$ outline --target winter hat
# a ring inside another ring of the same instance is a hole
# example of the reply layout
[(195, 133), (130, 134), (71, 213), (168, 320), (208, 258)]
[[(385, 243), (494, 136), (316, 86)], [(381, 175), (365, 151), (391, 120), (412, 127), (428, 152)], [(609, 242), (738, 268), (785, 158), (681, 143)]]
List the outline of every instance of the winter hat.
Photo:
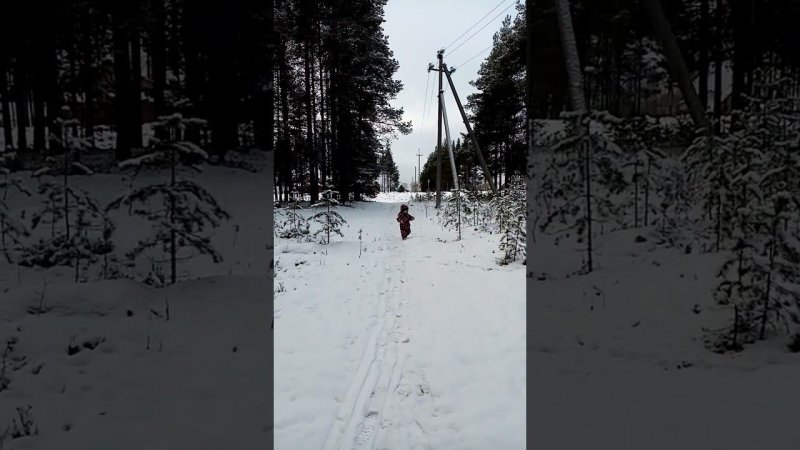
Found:
[(408, 210), (408, 206), (406, 204), (402, 204), (401, 207), (401, 211), (406, 211)]

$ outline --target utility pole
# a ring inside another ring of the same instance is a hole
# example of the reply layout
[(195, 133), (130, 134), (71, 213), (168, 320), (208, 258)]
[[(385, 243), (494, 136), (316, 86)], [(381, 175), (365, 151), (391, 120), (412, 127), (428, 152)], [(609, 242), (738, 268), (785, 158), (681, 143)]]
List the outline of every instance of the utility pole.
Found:
[(439, 72), (438, 110), (437, 137), (437, 144), (436, 149), (437, 155), (436, 159), (437, 163), (436, 170), (436, 198), (435, 207), (439, 209), (441, 202), (441, 157), (442, 123), (443, 117), (442, 112), (443, 90), (443, 74), (442, 70), (444, 49), (437, 51), (438, 69), (433, 69), (433, 64), (429, 64), (428, 71), (434, 70)]
[(679, 86), (689, 113), (696, 126), (710, 131), (708, 120), (705, 113), (705, 109), (694, 87), (686, 64), (661, 4), (660, 0), (643, 0), (642, 4), (653, 27), (654, 33), (662, 46), (666, 57), (670, 74)]
[[(417, 179), (420, 184), (421, 182), (421, 150), (422, 149), (418, 148), (418, 155), (417, 153), (418, 159), (418, 177)], [(420, 191), (422, 190), (420, 187)]]
[(493, 178), (489, 169), (484, 159), (478, 143), (478, 141), (470, 125), (462, 104), (456, 90), (450, 75), (454, 70), (448, 70), (446, 65), (442, 62), (441, 65), (442, 72), (440, 74), (444, 73), (447, 77), (448, 82), (460, 112), (464, 124), (472, 141), (479, 162), (490, 187), (495, 195), (497, 194), (497, 189), (493, 181)]

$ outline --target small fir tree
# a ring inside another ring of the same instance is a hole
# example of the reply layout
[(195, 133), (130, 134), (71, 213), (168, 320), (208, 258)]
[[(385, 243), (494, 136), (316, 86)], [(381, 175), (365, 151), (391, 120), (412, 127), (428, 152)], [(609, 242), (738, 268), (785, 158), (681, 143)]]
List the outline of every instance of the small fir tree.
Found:
[[(23, 244), (22, 240), (31, 234), (25, 225), (14, 217), (8, 204), (9, 194), (13, 191), (27, 196), (31, 196), (30, 192), (24, 188), (20, 180), (11, 177), (11, 169), (16, 158), (16, 153), (10, 152), (0, 154), (0, 173), (3, 177), (0, 181), (0, 190), (2, 190), (2, 195), (0, 198), (0, 242), (1, 250), (9, 264), (14, 262), (11, 256), (11, 251), (20, 248)], [(15, 248), (8, 248), (12, 244)]]
[(525, 259), (526, 251), (526, 188), (522, 177), (514, 177), (509, 184), (508, 188), (501, 191), (500, 195), (494, 198), (495, 220), (500, 231), (501, 235), (499, 247), (501, 255), (497, 262), (502, 265), (508, 264), (519, 259)]
[(321, 193), (321, 198), (319, 202), (311, 206), (320, 210), (307, 220), (315, 222), (321, 226), (314, 232), (314, 236), (319, 238), (321, 243), (328, 245), (330, 242), (331, 233), (344, 237), (340, 227), (346, 223), (345, 219), (334, 209), (339, 206), (338, 200), (334, 196), (339, 193), (328, 189)]
[(188, 125), (197, 123), (200, 119), (185, 119), (179, 114), (161, 118), (154, 126), (166, 129), (167, 141), (156, 140), (153, 150), (141, 156), (124, 161), (119, 164), (121, 169), (133, 169), (137, 174), (145, 168), (166, 169), (170, 175), (168, 181), (136, 187), (107, 205), (106, 211), (116, 210), (125, 205), (137, 204), (143, 207), (132, 209), (134, 213), (151, 223), (152, 235), (140, 241), (128, 254), (129, 259), (135, 260), (147, 252), (159, 250), (164, 257), (158, 258), (148, 255), (152, 264), (170, 263), (169, 283), (174, 284), (178, 278), (177, 262), (200, 255), (210, 256), (215, 263), (221, 262), (222, 256), (211, 244), (210, 237), (202, 235), (208, 227), (217, 228), (222, 221), (230, 218), (229, 214), (221, 207), (211, 193), (194, 181), (181, 176), (186, 169), (200, 171), (199, 164), (208, 159), (208, 154), (196, 144), (183, 140), (184, 131)]
[(36, 230), (42, 225), (49, 225), (49, 236), (41, 238), (35, 243), (24, 250), (21, 265), (31, 267), (73, 266), (75, 270), (75, 281), (81, 281), (83, 272), (96, 260), (99, 237), (95, 232), (102, 215), (100, 206), (87, 191), (73, 187), (70, 178), (75, 175), (92, 175), (93, 171), (79, 161), (79, 155), (84, 148), (81, 140), (69, 139), (69, 135), (65, 130), (76, 124), (75, 120), (58, 119), (57, 129), (62, 129), (62, 137), (51, 136), (53, 140), (60, 143), (61, 155), (46, 157), (44, 166), (33, 172), (39, 180), (38, 190), (44, 204), (31, 216), (31, 229)]

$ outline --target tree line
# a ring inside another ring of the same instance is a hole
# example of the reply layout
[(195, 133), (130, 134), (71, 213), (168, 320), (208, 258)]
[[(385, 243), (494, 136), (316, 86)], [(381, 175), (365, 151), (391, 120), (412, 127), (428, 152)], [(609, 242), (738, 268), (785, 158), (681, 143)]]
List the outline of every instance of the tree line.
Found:
[(317, 201), (321, 190), (332, 188), (338, 190), (343, 200), (374, 196), (382, 187), (378, 180), (387, 173), (383, 161), (390, 141), (399, 133), (408, 134), (412, 125), (402, 120), (403, 109), (392, 107), (389, 103), (402, 88), (402, 83), (392, 78), (398, 68), (382, 26), (386, 0), (371, 0), (353, 3), (340, 0), (277, 0), (275, 22), (278, 39), (275, 51), (275, 197), (282, 202), (288, 200), (293, 192), (309, 194), (313, 204)]
[[(800, 19), (800, 2), (793, 0), (677, 0), (660, 3), (690, 71), (703, 107), (714, 112), (717, 118), (733, 109), (745, 108), (747, 98), (759, 82), (784, 78), (791, 79), (793, 92), (800, 92), (800, 33), (795, 25)], [(584, 67), (586, 98), (591, 108), (608, 111), (622, 117), (659, 112), (647, 107), (649, 98), (672, 88), (676, 80), (669, 78), (666, 64), (641, 0), (619, 0), (604, 2), (570, 0), (579, 55)], [(553, 0), (532, 1), (531, 57), (535, 68), (532, 115), (537, 118), (556, 118), (567, 104), (567, 88)], [(657, 103), (679, 102), (679, 93), (674, 99), (662, 98)], [(674, 115), (675, 111), (663, 111), (658, 115)]]
[(188, 128), (186, 139), (208, 146), (216, 156), (222, 156), (229, 150), (245, 147), (271, 148), (267, 120), (270, 111), (268, 91), (268, 50), (270, 3), (247, 2), (242, 0), (198, 2), (183, 0), (128, 0), (117, 2), (94, 0), (33, 0), (2, 2), (0, 16), (10, 18), (0, 29), (0, 118), (6, 150), (16, 150), (22, 159), (58, 152), (59, 118), (77, 121), (68, 131), (91, 147), (98, 147), (105, 132), (112, 134), (115, 160), (126, 159), (145, 146), (145, 124), (174, 113), (204, 119), (206, 124)]

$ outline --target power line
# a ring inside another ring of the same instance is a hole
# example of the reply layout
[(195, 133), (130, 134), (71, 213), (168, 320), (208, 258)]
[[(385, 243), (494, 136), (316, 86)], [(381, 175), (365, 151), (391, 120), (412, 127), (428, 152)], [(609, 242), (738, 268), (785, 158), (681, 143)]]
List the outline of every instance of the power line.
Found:
[(446, 46), (442, 47), (444, 48), (448, 48), (456, 42), (462, 37), (467, 34), (470, 30), (476, 26), (485, 18), (501, 5), (507, 1), (508, 0), (503, 0), (488, 12), (480, 19), (476, 22), (469, 28), (452, 42)]
[[(430, 120), (431, 116), (430, 111), (431, 113), (432, 106), (437, 100), (438, 94), (435, 89), (432, 89), (428, 98), (429, 99), (426, 114), (424, 115), (425, 119), (423, 119), (423, 125), (420, 131), (420, 143), (423, 137), (422, 132), (425, 128), (425, 124)], [(447, 89), (444, 85), (442, 89)], [(434, 81), (435, 84), (435, 78)]]
[(488, 50), (494, 47), (494, 43), (479, 52), (465, 61), (457, 65), (453, 66), (453, 68), (457, 68), (462, 66), (471, 61)]
[(468, 38), (460, 43), (456, 48), (449, 52), (450, 56), (460, 47), (471, 39), (490, 24), (501, 15), (507, 11), (510, 7), (515, 6), (516, 3), (512, 3), (502, 11), (498, 14), (493, 17), (490, 21), (485, 24)]
[(425, 119), (428, 100), (428, 95), (430, 83), (431, 74), (429, 70), (427, 77), (426, 84), (426, 90), (424, 95), (424, 99), (422, 115), (422, 119), (420, 125), (421, 126), (420, 131), (420, 140), (424, 129)]

